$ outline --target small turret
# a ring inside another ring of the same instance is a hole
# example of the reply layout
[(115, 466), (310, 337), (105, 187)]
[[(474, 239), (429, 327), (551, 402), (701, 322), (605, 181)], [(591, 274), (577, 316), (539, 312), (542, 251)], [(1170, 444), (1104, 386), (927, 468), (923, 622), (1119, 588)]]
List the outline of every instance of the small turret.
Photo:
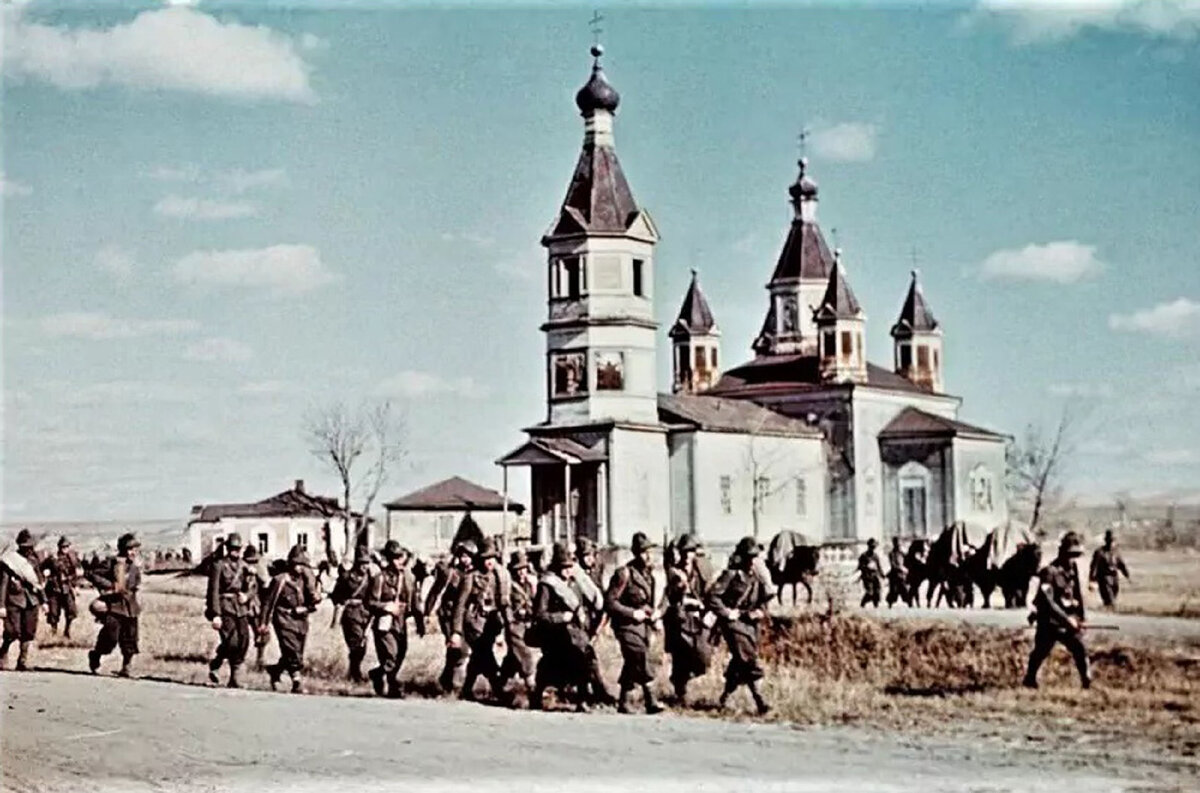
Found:
[(720, 331), (699, 285), (697, 271), (691, 270), (692, 278), (677, 319), (669, 332), (673, 349), (673, 393), (699, 393), (711, 387), (718, 380)]
[(898, 320), (890, 331), (894, 341), (894, 368), (896, 372), (916, 385), (936, 393), (942, 392), (944, 388), (942, 350), (943, 346), (942, 331), (925, 298), (919, 280), (919, 272), (914, 269), (911, 273), (910, 286)]
[(834, 251), (834, 264), (823, 299), (813, 315), (818, 337), (818, 351), (821, 379), (827, 383), (866, 382), (867, 376), (864, 336), (866, 316), (846, 279), (841, 259), (841, 249)]

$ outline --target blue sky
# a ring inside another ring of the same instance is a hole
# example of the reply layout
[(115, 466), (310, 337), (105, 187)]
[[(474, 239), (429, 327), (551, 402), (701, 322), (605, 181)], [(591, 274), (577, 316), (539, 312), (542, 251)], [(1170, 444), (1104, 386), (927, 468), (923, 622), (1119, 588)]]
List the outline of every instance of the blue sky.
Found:
[[(194, 502), (264, 498), (300, 477), (332, 492), (333, 480), (308, 453), (299, 430), (305, 410), (333, 399), (388, 395), (407, 413), (409, 459), (384, 490), (385, 499), (453, 473), (499, 487), (494, 459), (521, 441), (520, 428), (543, 419), (543, 260), (538, 242), (560, 203), (583, 136), (572, 95), (589, 75), (589, 5), (362, 11), (303, 3), (95, 4), (86, 8), (35, 2), (4, 7), (3, 158), (4, 520), (182, 517)], [(835, 226), (852, 284), (868, 313), (869, 350), (876, 361), (890, 362), (888, 331), (904, 295), (914, 247), (926, 293), (946, 332), (947, 389), (965, 398), (964, 419), (1018, 435), (1029, 422), (1052, 423), (1069, 399), (1085, 418), (1069, 484), (1083, 498), (1198, 490), (1200, 468), (1200, 12), (1193, 3), (1112, 2), (1038, 10), (999, 1), (970, 6), (603, 8), (606, 73), (622, 95), (616, 146), (637, 197), (661, 229), (655, 288), (659, 322), (670, 322), (695, 267), (722, 329), (725, 362), (745, 359), (766, 307), (766, 283), (789, 225), (799, 128), (810, 127), (811, 173), (821, 185), (820, 219), (828, 236)], [(659, 351), (664, 389), (670, 359)]]

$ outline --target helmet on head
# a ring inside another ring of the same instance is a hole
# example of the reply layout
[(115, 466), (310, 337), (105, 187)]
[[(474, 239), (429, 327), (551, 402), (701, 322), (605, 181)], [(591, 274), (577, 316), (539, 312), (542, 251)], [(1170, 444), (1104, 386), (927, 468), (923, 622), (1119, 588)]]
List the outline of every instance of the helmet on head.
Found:
[(119, 537), (118, 542), (118, 553), (126, 553), (130, 550), (141, 546), (140, 542), (133, 533), (127, 532)]
[(1078, 556), (1082, 555), (1083, 551), (1082, 543), (1077, 533), (1073, 531), (1068, 531), (1063, 537), (1060, 542), (1059, 551), (1060, 555), (1074, 556)]
[(759, 555), (761, 551), (761, 547), (753, 537), (748, 536), (741, 539), (737, 544), (734, 551), (733, 556), (749, 559)]
[(693, 534), (688, 533), (679, 537), (675, 545), (677, 551), (681, 553), (686, 552), (693, 552), (699, 550), (700, 544)]
[(636, 555), (659, 546), (652, 542), (644, 532), (637, 532), (632, 536), (631, 547), (631, 551)]
[(381, 552), (382, 555), (385, 559), (392, 560), (402, 557), (405, 552), (403, 548), (398, 541), (393, 539), (386, 542)]
[(71, 541), (65, 536), (61, 536), (58, 542), (58, 548), (60, 549), (67, 548), (71, 546)]
[(1105, 531), (1104, 538), (1105, 543), (1108, 544), (1112, 543), (1114, 540), (1114, 532), (1110, 529)]
[(565, 543), (556, 542), (552, 548), (550, 564), (550, 568), (555, 569), (560, 569), (570, 564), (575, 564), (575, 556)]
[(468, 539), (459, 541), (452, 550), (455, 556), (464, 554), (474, 556), (479, 553), (479, 549), (476, 543)]
[(239, 533), (232, 533), (226, 537), (225, 548), (228, 550), (240, 550), (242, 546), (242, 539)]
[(479, 551), (476, 557), (481, 561), (488, 559), (499, 559), (500, 555), (493, 540), (489, 538), (485, 538)]
[(366, 563), (370, 561), (370, 552), (368, 547), (364, 545), (359, 545), (355, 548), (353, 560), (355, 564)]
[(517, 550), (512, 553), (508, 564), (508, 569), (513, 572), (516, 572), (523, 569), (529, 569), (530, 565), (526, 553), (522, 550)]
[(31, 533), (28, 529), (21, 529), (17, 536), (16, 543), (18, 548), (32, 548), (36, 546), (36, 541)]
[(250, 545), (244, 550), (243, 557), (244, 561), (249, 562), (256, 562), (259, 558), (259, 552), (255, 545)]
[(301, 545), (295, 545), (289, 551), (287, 557), (287, 563), (291, 565), (310, 566), (310, 561), (306, 551)]

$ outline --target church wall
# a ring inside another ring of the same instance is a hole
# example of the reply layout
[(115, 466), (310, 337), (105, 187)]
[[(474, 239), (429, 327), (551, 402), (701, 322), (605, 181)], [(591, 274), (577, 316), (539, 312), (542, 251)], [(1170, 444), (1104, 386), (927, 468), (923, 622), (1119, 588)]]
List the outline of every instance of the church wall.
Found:
[(634, 533), (641, 530), (657, 541), (669, 534), (671, 523), (671, 500), (667, 436), (665, 432), (616, 428), (612, 432), (609, 450), (609, 468), (612, 524), (611, 531), (614, 544), (628, 546)]
[(668, 437), (671, 502), (671, 537), (677, 537), (683, 534), (695, 532), (695, 493), (692, 472), (694, 468), (695, 440), (695, 432), (673, 432)]
[(925, 536), (936, 537), (941, 530), (952, 522), (952, 465), (949, 444), (945, 441), (919, 443), (907, 442), (890, 443), (882, 451), (882, 486), (881, 499), (883, 506), (883, 537), (918, 535), (902, 525), (900, 501), (901, 478), (905, 474), (926, 478), (928, 483), (927, 500), (927, 516)]
[(733, 546), (740, 538), (754, 533), (754, 474), (767, 479), (758, 520), (758, 537), (764, 544), (780, 530), (787, 529), (800, 532), (813, 539), (821, 539), (825, 533), (825, 466), (823, 445), (819, 439), (769, 436), (752, 436), (744, 433), (696, 432), (691, 481), (695, 507), (695, 531), (704, 543), (711, 547)]
[[(654, 330), (630, 326), (592, 326), (583, 329), (553, 330), (547, 334), (546, 382), (549, 408), (548, 417), (552, 424), (572, 424), (604, 418), (651, 423), (657, 422), (656, 343)], [(557, 398), (553, 392), (554, 366), (558, 354), (579, 354), (587, 368), (586, 384), (577, 398)], [(621, 388), (602, 389), (597, 369), (603, 359), (616, 364)]]
[[(979, 541), (991, 530), (1007, 523), (1007, 504), (1004, 488), (1004, 478), (1006, 473), (1005, 442), (966, 438), (955, 438), (953, 445), (953, 480), (952, 484), (954, 519), (965, 522), (973, 543)], [(981, 476), (991, 483), (982, 487), (977, 483)], [(990, 500), (991, 509), (986, 508)]]

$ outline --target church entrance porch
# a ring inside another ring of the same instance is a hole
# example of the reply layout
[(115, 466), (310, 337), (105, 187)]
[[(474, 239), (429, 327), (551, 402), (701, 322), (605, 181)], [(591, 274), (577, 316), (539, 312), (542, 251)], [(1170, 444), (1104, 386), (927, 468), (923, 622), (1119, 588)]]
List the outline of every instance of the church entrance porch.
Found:
[(587, 537), (602, 545), (611, 544), (608, 515), (607, 459), (603, 452), (564, 438), (534, 438), (496, 462), (505, 468), (505, 495), (507, 499), (507, 469), (512, 466), (526, 466), (530, 468), (530, 540), (532, 545), (546, 545), (556, 541), (573, 545), (578, 538)]

